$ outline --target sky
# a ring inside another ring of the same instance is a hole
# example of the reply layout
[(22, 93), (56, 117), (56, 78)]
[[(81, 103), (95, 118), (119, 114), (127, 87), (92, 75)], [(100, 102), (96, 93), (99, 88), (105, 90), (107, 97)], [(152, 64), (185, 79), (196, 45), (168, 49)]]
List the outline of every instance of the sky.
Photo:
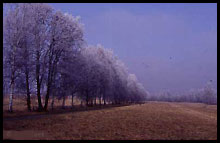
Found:
[(217, 88), (217, 4), (213, 3), (182, 4), (162, 3), (164, 4), (145, 3), (139, 4), (135, 3), (125, 4), (107, 3), (103, 4), (95, 3), (85, 4), (75, 3), (49, 3), (56, 10), (69, 13), (75, 16), (80, 16), (84, 27), (85, 38), (88, 44), (91, 45), (101, 44), (106, 48), (112, 49), (117, 56), (123, 61), (128, 68), (129, 72), (135, 74), (137, 78), (149, 92), (154, 93), (167, 90), (175, 92), (179, 92), (193, 89), (202, 88), (206, 85), (208, 81), (212, 80), (215, 88)]

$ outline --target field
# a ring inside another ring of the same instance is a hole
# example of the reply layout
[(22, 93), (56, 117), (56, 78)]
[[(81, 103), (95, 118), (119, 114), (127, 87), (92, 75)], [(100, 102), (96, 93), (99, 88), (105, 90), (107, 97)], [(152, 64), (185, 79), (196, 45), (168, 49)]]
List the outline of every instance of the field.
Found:
[(123, 140), (158, 140), (156, 139), (165, 140), (187, 140), (191, 139), (208, 140), (217, 140), (217, 105), (209, 105), (197, 103), (180, 103), (158, 102), (148, 102), (144, 104), (137, 104), (122, 106), (117, 106), (109, 105), (105, 107), (84, 107), (76, 106), (72, 109), (68, 108), (64, 110), (57, 106), (54, 112), (50, 111), (46, 113), (42, 113), (22, 111), (26, 109), (20, 108), (13, 113), (11, 114), (7, 112), (7, 104), (4, 104), (3, 113), (3, 139), (53, 139), (51, 140), (60, 139), (82, 140), (93, 139), (102, 140), (107, 139), (112, 140), (116, 139)]

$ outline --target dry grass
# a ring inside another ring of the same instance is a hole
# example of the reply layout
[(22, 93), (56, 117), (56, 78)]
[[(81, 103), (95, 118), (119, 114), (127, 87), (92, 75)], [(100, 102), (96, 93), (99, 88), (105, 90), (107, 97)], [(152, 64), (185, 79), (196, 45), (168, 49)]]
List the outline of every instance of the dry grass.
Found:
[[(21, 120), (16, 119), (14, 120), (7, 120), (6, 117), (18, 116), (16, 113), (9, 116), (7, 112), (4, 112), (3, 129), (4, 134), (3, 139), (74, 139), (96, 139), (100, 140), (104, 139), (108, 139), (112, 140), (117, 139), (122, 140), (126, 139), (131, 140), (158, 140), (156, 139), (165, 140), (176, 140), (185, 139), (183, 140), (196, 139), (202, 140), (204, 139), (217, 140), (217, 105), (209, 105), (193, 103), (178, 103), (156, 102), (150, 102), (145, 104), (99, 109), (101, 110), (92, 110), (81, 112), (82, 111), (67, 112), (63, 114), (48, 114), (39, 118), (25, 118)], [(97, 107), (89, 107), (93, 109)], [(38, 113), (32, 113), (33, 115)]]

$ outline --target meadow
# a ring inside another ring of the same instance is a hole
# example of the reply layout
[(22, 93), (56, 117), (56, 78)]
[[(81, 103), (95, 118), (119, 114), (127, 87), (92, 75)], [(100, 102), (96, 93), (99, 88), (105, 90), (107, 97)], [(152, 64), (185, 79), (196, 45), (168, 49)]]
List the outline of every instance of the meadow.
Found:
[(14, 100), (14, 113), (7, 113), (7, 100), (4, 100), (3, 117), (3, 139), (46, 139), (55, 140), (59, 139), (66, 140), (131, 140), (206, 140), (217, 140), (217, 105), (208, 105), (200, 103), (187, 103), (165, 102), (147, 102), (143, 104), (117, 105), (96, 106), (90, 107), (75, 105), (73, 109), (69, 106), (71, 105), (70, 100), (66, 105), (66, 109), (61, 109), (61, 104), (57, 101), (54, 111), (49, 110), (48, 112), (28, 112), (24, 103), (19, 103), (25, 100)]

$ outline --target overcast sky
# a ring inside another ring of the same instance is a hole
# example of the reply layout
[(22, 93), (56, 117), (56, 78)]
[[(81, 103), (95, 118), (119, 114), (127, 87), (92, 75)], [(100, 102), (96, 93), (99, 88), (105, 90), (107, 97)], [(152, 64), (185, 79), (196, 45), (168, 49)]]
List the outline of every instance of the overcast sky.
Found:
[(81, 16), (81, 20), (85, 25), (85, 38), (88, 43), (94, 45), (100, 43), (106, 48), (111, 48), (118, 57), (127, 65), (130, 73), (134, 73), (147, 90), (151, 92), (158, 92), (162, 90), (179, 91), (188, 90), (192, 88), (201, 88), (205, 86), (208, 80), (212, 80), (215, 88), (217, 84), (217, 4), (139, 4), (66, 4), (48, 4), (57, 10), (70, 13), (75, 16)]

